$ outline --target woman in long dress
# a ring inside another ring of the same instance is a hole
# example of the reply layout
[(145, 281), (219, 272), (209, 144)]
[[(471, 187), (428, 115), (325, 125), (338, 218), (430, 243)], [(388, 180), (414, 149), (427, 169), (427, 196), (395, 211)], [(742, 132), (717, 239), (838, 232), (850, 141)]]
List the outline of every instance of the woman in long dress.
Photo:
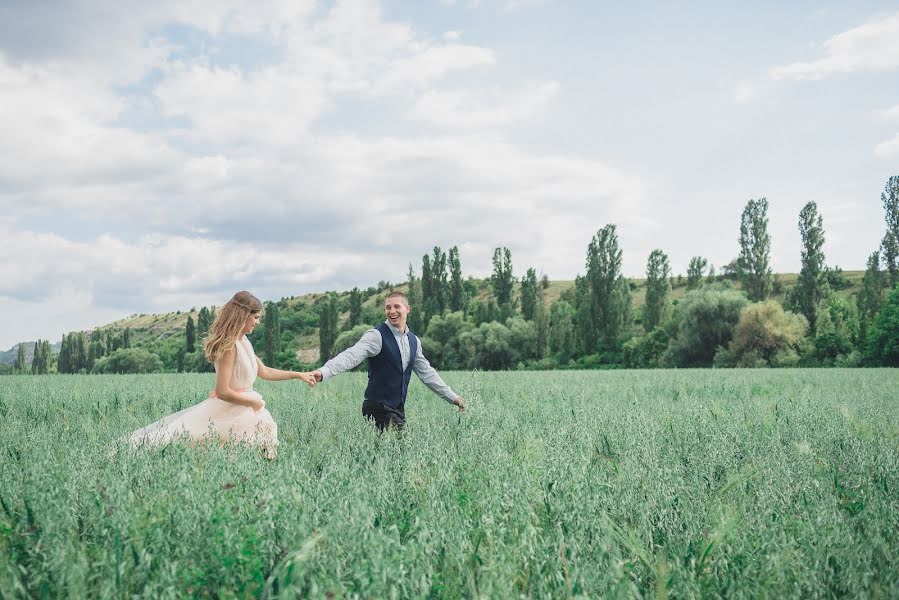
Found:
[(204, 440), (228, 441), (232, 440), (260, 446), (266, 456), (273, 458), (277, 441), (277, 426), (268, 410), (261, 395), (253, 390), (253, 384), (257, 376), (267, 380), (300, 379), (311, 386), (315, 386), (315, 379), (310, 373), (279, 370), (265, 366), (255, 354), (247, 337), (259, 323), (263, 304), (249, 292), (240, 291), (217, 312), (204, 346), (206, 358), (215, 365), (216, 385), (209, 398), (196, 405), (164, 418), (132, 433), (130, 443), (133, 447), (165, 445), (176, 439), (184, 439), (194, 445)]

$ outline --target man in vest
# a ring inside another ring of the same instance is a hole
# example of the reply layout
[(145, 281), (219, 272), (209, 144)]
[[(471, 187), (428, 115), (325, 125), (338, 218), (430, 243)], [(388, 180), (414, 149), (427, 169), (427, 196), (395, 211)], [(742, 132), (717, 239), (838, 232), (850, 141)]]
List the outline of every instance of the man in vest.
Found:
[(401, 430), (405, 423), (404, 405), (411, 376), (413, 370), (421, 381), (436, 394), (457, 407), (461, 413), (465, 408), (464, 399), (452, 391), (423, 355), (419, 338), (406, 327), (406, 320), (410, 309), (407, 296), (403, 292), (392, 291), (385, 300), (386, 321), (375, 328), (368, 330), (356, 344), (333, 358), (313, 374), (317, 382), (325, 380), (352, 369), (361, 363), (363, 359), (368, 359), (368, 385), (365, 391), (362, 413), (367, 419), (374, 421), (379, 430), (392, 426)]

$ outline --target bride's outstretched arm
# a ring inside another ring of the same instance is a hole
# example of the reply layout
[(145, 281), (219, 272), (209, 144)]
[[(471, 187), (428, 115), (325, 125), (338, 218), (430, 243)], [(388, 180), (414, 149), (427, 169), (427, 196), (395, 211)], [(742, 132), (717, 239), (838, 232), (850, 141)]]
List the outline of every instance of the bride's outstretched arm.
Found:
[(312, 374), (307, 372), (289, 371), (276, 369), (271, 367), (267, 367), (257, 355), (256, 359), (257, 363), (257, 376), (264, 380), (279, 381), (293, 379), (299, 379), (307, 383), (310, 387), (314, 387), (316, 381)]
[(237, 354), (233, 347), (225, 353), (219, 361), (216, 376), (215, 396), (220, 399), (227, 402), (248, 406), (256, 411), (264, 408), (264, 402), (259, 394), (254, 392), (240, 392), (233, 390), (230, 386), (235, 354)]

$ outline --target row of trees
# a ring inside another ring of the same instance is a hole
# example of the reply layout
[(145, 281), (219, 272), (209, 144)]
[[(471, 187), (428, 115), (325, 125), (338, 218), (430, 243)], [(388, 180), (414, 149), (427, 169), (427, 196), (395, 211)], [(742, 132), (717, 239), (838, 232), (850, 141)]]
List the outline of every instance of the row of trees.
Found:
[[(600, 228), (587, 245), (584, 273), (549, 306), (544, 296), (551, 282), (529, 267), (520, 280), (514, 276), (511, 250), (497, 247), (492, 257), (493, 273), (487, 282), (463, 277), (458, 246), (445, 251), (439, 246), (421, 258), (421, 278), (410, 263), (405, 285), (413, 310), (409, 318), (410, 328), (419, 334), (432, 361), (444, 368), (658, 367), (899, 364), (895, 289), (899, 280), (899, 182), (899, 175), (889, 179), (881, 197), (885, 215), (886, 230), (875, 251), (869, 255), (860, 290), (853, 298), (837, 292), (849, 285), (839, 269), (826, 264), (824, 222), (814, 201), (804, 205), (797, 218), (802, 243), (801, 268), (796, 284), (782, 291), (771, 270), (767, 199), (749, 199), (740, 217), (739, 255), (718, 274), (705, 257), (692, 256), (687, 272), (685, 298), (672, 300), (672, 287), (681, 280), (672, 276), (669, 258), (662, 249), (654, 249), (647, 258), (644, 301), (638, 310), (633, 303), (637, 286), (622, 275), (622, 253), (614, 223)], [(383, 321), (382, 292), (394, 287), (388, 282), (363, 290), (355, 288), (342, 297), (333, 292), (314, 297), (314, 302), (266, 302), (263, 324), (250, 338), (267, 363), (283, 368), (308, 368), (297, 359), (297, 339), (307, 339), (318, 329), (319, 361), (324, 361), (356, 341), (365, 329)], [(110, 360), (115, 353), (130, 349), (129, 331), (106, 330), (87, 337), (77, 332), (64, 337), (58, 361), (58, 372), (104, 372), (123, 362)], [(202, 343), (215, 311), (203, 307), (194, 322), (193, 311), (188, 315), (183, 338), (143, 341), (142, 349), (158, 357), (160, 370), (210, 370), (202, 354)], [(154, 369), (152, 359), (130, 353), (128, 359)], [(25, 357), (21, 348), (16, 370), (25, 371)], [(782, 303), (771, 298), (785, 290)]]
[[(604, 226), (591, 239), (586, 252), (586, 273), (576, 278), (575, 285), (551, 305), (547, 316), (534, 269), (527, 270), (515, 299), (511, 252), (506, 248), (496, 248), (488, 298), (466, 295), (449, 311), (444, 254), (439, 247), (422, 259), (422, 278), (418, 280), (411, 265), (407, 283), (412, 306), (428, 307), (410, 315), (410, 327), (420, 334), (431, 358), (445, 368), (492, 368), (576, 366), (678, 367), (897, 364), (896, 329), (893, 322), (894, 296), (888, 293), (898, 285), (895, 249), (899, 238), (899, 177), (890, 178), (881, 198), (886, 216), (886, 231), (878, 249), (870, 255), (860, 291), (853, 299), (837, 293), (849, 284), (838, 267), (828, 267), (824, 253), (825, 229), (816, 204), (809, 201), (799, 213), (798, 226), (802, 242), (800, 273), (796, 284), (787, 290), (782, 304), (771, 299), (778, 288), (770, 264), (771, 239), (768, 230), (768, 199), (750, 199), (741, 214), (738, 257), (717, 276), (705, 257), (692, 257), (687, 274), (687, 295), (680, 302), (671, 300), (672, 281), (669, 259), (664, 250), (654, 249), (647, 258), (644, 304), (638, 312), (631, 303), (634, 286), (621, 273), (622, 255), (615, 225)], [(347, 347), (334, 337), (334, 343), (321, 355), (322, 360)], [(460, 266), (456, 263), (454, 280), (462, 282)], [(732, 286), (739, 281), (742, 293)]]

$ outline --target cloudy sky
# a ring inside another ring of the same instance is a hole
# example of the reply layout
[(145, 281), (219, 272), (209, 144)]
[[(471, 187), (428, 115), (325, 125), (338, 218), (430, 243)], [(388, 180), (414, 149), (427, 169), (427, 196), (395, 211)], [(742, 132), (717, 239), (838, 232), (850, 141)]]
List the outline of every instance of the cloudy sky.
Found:
[(890, 2), (759, 2), (746, 7), (702, 2), (638, 2), (506, 0), (233, 0), (126, 2), (119, 0), (0, 0), (0, 315), (0, 347), (97, 325), (134, 312), (156, 312), (224, 302), (236, 289), (248, 288), (264, 299), (404, 279), (408, 264), (433, 247), (459, 245), (465, 274), (488, 275), (493, 247), (509, 246), (518, 275), (531, 265), (557, 280), (581, 273), (590, 236), (607, 223), (617, 223), (627, 276), (641, 276), (652, 248), (668, 251), (674, 272), (685, 272), (690, 256), (703, 255), (718, 267), (736, 256), (740, 213), (748, 198), (768, 197), (774, 270), (799, 270), (798, 212), (807, 201), (816, 201), (825, 220), (828, 263), (860, 270), (884, 229), (880, 195), (887, 178), (899, 172), (899, 10)]

